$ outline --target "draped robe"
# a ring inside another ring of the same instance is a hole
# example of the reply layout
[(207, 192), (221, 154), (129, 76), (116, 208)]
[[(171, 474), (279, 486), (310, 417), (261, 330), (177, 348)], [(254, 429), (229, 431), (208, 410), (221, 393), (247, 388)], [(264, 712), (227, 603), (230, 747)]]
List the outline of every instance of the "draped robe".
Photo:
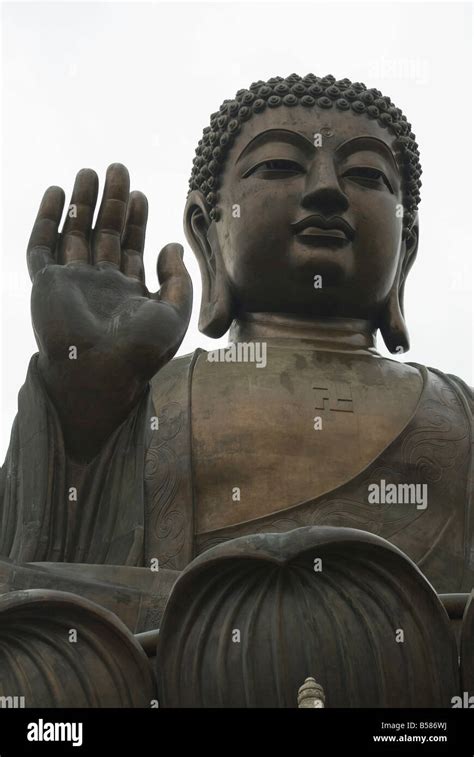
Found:
[[(473, 520), (471, 502), (471, 447), (472, 397), (469, 388), (458, 378), (415, 364), (404, 365), (375, 356), (330, 356), (315, 352), (309, 345), (283, 347), (276, 342), (270, 346), (269, 371), (249, 364), (217, 365), (208, 361), (204, 349), (173, 360), (151, 380), (148, 393), (90, 463), (81, 466), (68, 458), (58, 417), (37, 370), (37, 355), (32, 358), (19, 401), (6, 460), (0, 472), (1, 547), (4, 590), (46, 585), (49, 580), (77, 581), (76, 592), (91, 596), (99, 581), (105, 605), (115, 610), (135, 631), (157, 626), (165, 596), (177, 575), (198, 554), (217, 543), (246, 534), (289, 530), (306, 525), (350, 526), (373, 532), (391, 541), (415, 561), (438, 592), (470, 591), (474, 583)], [(429, 501), (425, 510), (406, 504), (369, 504), (368, 485), (381, 479), (388, 484), (428, 484)], [(385, 396), (389, 423), (371, 422), (372, 395), (379, 406)], [(323, 419), (323, 432), (313, 429), (313, 415)], [(298, 439), (298, 426), (308, 423), (308, 435)], [(270, 448), (264, 462), (258, 449), (262, 442)], [(150, 576), (151, 561), (159, 561), (158, 575)], [(261, 423), (266, 423), (264, 443), (258, 435)], [(411, 381), (409, 402), (402, 388)], [(308, 377), (304, 388), (298, 387), (301, 375)], [(232, 496), (239, 489), (242, 505)], [(130, 603), (140, 609), (130, 614)]]

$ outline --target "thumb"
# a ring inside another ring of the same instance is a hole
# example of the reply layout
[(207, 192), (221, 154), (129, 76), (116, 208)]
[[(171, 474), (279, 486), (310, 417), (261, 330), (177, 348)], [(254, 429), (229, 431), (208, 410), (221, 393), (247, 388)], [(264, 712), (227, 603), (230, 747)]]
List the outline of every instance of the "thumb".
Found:
[(157, 274), (160, 285), (160, 289), (156, 295), (156, 299), (172, 306), (182, 317), (188, 321), (190, 317), (192, 309), (193, 291), (191, 279), (185, 266), (183, 260), (184, 251), (182, 245), (175, 243), (169, 243), (160, 251), (157, 262)]

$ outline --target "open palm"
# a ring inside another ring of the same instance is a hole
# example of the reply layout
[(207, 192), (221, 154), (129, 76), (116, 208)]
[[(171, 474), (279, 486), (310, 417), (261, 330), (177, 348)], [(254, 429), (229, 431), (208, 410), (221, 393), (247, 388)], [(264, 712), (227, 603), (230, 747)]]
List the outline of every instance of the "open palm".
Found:
[(192, 308), (192, 283), (182, 260), (183, 250), (179, 244), (168, 244), (160, 253), (157, 266), (160, 290), (153, 294), (148, 291), (144, 277), (143, 254), (148, 210), (146, 197), (140, 192), (129, 192), (128, 170), (120, 163), (109, 167), (95, 228), (92, 224), (98, 191), (98, 179), (94, 171), (85, 168), (78, 173), (63, 228), (59, 231), (65, 196), (61, 187), (50, 187), (44, 195), (28, 246), (28, 265), (33, 284), (31, 305), (34, 330), (39, 349), (39, 367), (66, 426), (82, 426), (91, 431), (91, 412), (106, 415), (106, 427), (116, 424), (137, 400), (149, 380), (176, 352), (186, 332)]

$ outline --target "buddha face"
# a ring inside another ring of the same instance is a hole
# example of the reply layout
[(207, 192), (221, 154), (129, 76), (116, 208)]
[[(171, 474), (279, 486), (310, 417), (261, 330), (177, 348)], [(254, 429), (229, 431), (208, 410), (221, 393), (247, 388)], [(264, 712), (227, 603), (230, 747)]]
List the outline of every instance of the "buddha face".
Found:
[(398, 286), (397, 279), (401, 258), (405, 253), (405, 243), (402, 239), (403, 213), (401, 178), (394, 154), (394, 136), (375, 121), (354, 113), (298, 107), (268, 108), (245, 123), (228, 154), (220, 180), (219, 196), (220, 220), (210, 223), (208, 236), (212, 257), (220, 260), (221, 275), (230, 291), (235, 315), (256, 312), (268, 312), (303, 315), (307, 317), (346, 317), (367, 319), (375, 323), (393, 288)]
[(244, 311), (274, 311), (369, 317), (385, 300), (393, 284), (400, 252), (403, 220), (400, 211), (402, 200), (399, 173), (392, 152), (393, 138), (375, 122), (355, 114), (298, 107), (267, 111), (244, 126), (229, 155), (223, 176), (219, 204), (223, 211), (217, 230), (226, 271), (232, 288)]
[[(205, 297), (213, 287), (206, 287), (204, 269), (215, 266), (220, 294), (213, 291), (207, 299), (220, 299), (225, 288), (233, 317), (259, 312), (294, 314), (306, 317), (334, 317), (363, 318), (377, 325), (384, 310), (393, 310), (390, 300), (397, 299), (396, 312), (400, 310), (398, 301), (401, 265), (406, 255), (406, 243), (402, 240), (403, 210), (401, 178), (394, 151), (395, 136), (375, 121), (349, 111), (297, 107), (268, 108), (244, 123), (228, 154), (220, 177), (219, 198), (220, 220), (211, 222), (201, 201), (201, 217), (206, 216), (206, 230), (199, 233), (190, 221), (199, 191), (190, 194), (187, 209), (187, 235), (201, 259)], [(203, 263), (203, 236), (207, 238), (207, 263)], [(213, 336), (223, 333), (222, 328), (205, 331)]]

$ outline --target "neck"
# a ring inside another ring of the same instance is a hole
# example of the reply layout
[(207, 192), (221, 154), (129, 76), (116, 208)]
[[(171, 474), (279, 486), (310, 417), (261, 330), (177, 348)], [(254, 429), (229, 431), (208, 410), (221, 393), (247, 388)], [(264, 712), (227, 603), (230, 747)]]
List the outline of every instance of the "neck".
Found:
[(290, 342), (299, 342), (303, 341), (311, 344), (315, 349), (325, 351), (346, 352), (379, 356), (376, 350), (376, 331), (371, 323), (362, 319), (342, 318), (328, 318), (308, 319), (291, 314), (261, 313), (248, 313), (233, 322), (229, 336), (229, 342), (241, 342), (264, 341), (271, 340), (273, 344), (282, 342), (282, 346), (290, 346)]

